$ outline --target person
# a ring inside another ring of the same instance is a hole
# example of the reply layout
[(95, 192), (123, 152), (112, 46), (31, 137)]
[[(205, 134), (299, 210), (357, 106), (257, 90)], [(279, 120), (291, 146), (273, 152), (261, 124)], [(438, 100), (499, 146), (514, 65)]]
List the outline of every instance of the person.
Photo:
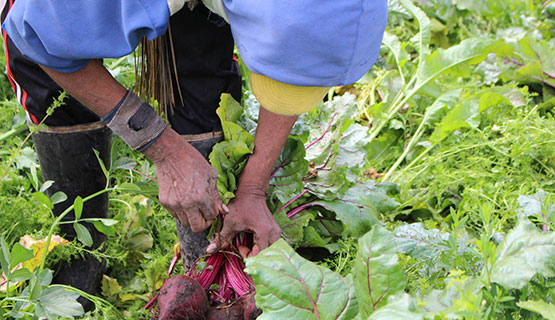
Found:
[[(239, 232), (251, 232), (254, 236), (254, 246), (247, 256), (255, 255), (280, 237), (280, 230), (266, 204), (266, 192), (273, 167), (299, 114), (309, 111), (321, 102), (330, 87), (354, 83), (367, 72), (377, 59), (387, 18), (387, 0), (305, 1), (281, 0), (206, 0), (191, 11), (192, 1), (182, 10), (185, 0), (104, 0), (86, 1), (64, 0), (8, 0), (10, 9), (3, 23), (4, 39), (7, 43), (6, 57), (9, 62), (8, 75), (15, 70), (12, 52), (17, 51), (23, 65), (40, 65), (32, 74), (41, 73), (40, 85), (54, 86), (52, 80), (71, 95), (70, 108), (62, 107), (60, 113), (71, 113), (82, 122), (88, 123), (100, 120), (134, 149), (144, 153), (156, 166), (159, 188), (159, 199), (171, 215), (194, 232), (204, 231), (218, 215), (227, 214), (220, 235), (209, 244), (206, 250), (210, 253), (227, 244)], [(249, 70), (252, 90), (261, 105), (255, 137), (254, 148), (240, 177), (236, 196), (226, 208), (217, 194), (215, 169), (180, 134), (215, 132), (220, 129), (214, 112), (220, 92), (231, 92), (239, 101), (240, 79), (232, 57), (233, 43)], [(175, 107), (176, 113), (169, 118), (170, 127), (146, 104), (116, 81), (105, 68), (100, 59), (127, 55), (134, 50), (143, 36), (152, 39), (160, 36), (167, 30), (168, 24), (172, 25), (173, 40), (177, 42), (176, 55), (180, 87), (185, 90), (184, 105)], [(44, 112), (27, 109), (31, 121), (36, 122), (44, 116)], [(210, 23), (215, 14), (229, 23)], [(53, 117), (47, 126), (66, 126), (66, 122), (57, 123)], [(34, 99), (28, 94), (21, 101), (24, 107)], [(71, 146), (58, 149), (55, 153), (71, 153)], [(52, 101), (52, 91), (45, 100)], [(33, 76), (25, 80), (33, 84)]]

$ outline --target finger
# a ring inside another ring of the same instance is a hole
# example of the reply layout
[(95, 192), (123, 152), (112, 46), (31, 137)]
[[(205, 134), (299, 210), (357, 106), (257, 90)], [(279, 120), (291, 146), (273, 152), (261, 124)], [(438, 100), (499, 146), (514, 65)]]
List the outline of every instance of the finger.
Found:
[(212, 220), (216, 218), (219, 213), (218, 207), (214, 205), (214, 200), (213, 195), (211, 199), (209, 196), (204, 198), (199, 207), (205, 220)]
[(218, 249), (225, 248), (230, 242), (239, 232), (234, 230), (232, 221), (226, 220), (223, 225), (223, 227), (220, 233), (216, 235), (216, 237), (210, 244), (207, 248), (207, 253), (214, 253)]
[(254, 256), (258, 254), (259, 252), (263, 250), (269, 246), (269, 234), (265, 233), (267, 234), (261, 235), (259, 235), (255, 234), (255, 243), (252, 250), (250, 254), (250, 256)]
[(247, 258), (253, 257), (257, 255), (258, 255), (258, 252), (259, 254), (261, 250), (259, 246), (257, 245), (259, 244), (255, 244), (250, 252), (248, 253)]
[(251, 250), (249, 247), (240, 245), (238, 248), (240, 255), (244, 258), (246, 258), (250, 256)]
[(194, 209), (190, 209), (187, 213), (187, 217), (189, 221), (191, 230), (196, 233), (202, 231), (206, 229), (206, 221), (203, 217), (199, 209), (195, 208)]
[(212, 206), (215, 210), (215, 214), (217, 215), (221, 214), (224, 215), (228, 213), (229, 213), (229, 211), (227, 207), (222, 201), (218, 193), (216, 191), (213, 195), (212, 204)]
[(190, 225), (186, 215), (184, 214), (182, 210), (179, 210), (175, 208), (166, 207), (167, 211), (175, 218), (179, 220), (180, 223), (184, 226), (189, 227)]
[(273, 244), (275, 242), (281, 238), (281, 230), (278, 226), (277, 230), (276, 230), (270, 234), (269, 239), (269, 245)]

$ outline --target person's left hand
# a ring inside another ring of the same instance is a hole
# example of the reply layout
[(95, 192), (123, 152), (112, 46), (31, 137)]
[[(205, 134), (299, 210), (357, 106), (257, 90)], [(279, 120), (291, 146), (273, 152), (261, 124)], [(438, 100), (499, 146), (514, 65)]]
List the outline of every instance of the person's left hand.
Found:
[(245, 258), (254, 256), (280, 238), (281, 234), (281, 229), (275, 221), (272, 214), (268, 208), (266, 202), (265, 192), (259, 188), (253, 187), (246, 187), (240, 185), (235, 198), (229, 203), (229, 213), (224, 216), (223, 228), (220, 232), (207, 248), (207, 253), (213, 253), (219, 248), (221, 249), (227, 247), (233, 238), (241, 232), (246, 232), (253, 233), (254, 237), (254, 245), (252, 249), (244, 247), (239, 248), (241, 255)]

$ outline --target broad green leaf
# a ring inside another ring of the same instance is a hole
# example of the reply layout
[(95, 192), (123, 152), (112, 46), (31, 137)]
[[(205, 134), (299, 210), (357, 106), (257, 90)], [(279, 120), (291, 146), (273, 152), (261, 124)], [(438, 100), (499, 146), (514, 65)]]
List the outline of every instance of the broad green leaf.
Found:
[(386, 305), (372, 313), (368, 320), (415, 320), (424, 319), (425, 314), (419, 312), (419, 310), (416, 299), (405, 293), (398, 295), (393, 295), (389, 297)]
[(29, 169), (38, 168), (39, 166), (38, 160), (33, 149), (33, 148), (28, 147), (24, 147), (19, 153), (15, 159), (15, 164), (18, 169), (29, 168)]
[(450, 312), (463, 312), (468, 311), (468, 305), (476, 304), (482, 301), (481, 291), (484, 286), (483, 280), (478, 277), (471, 277), (465, 274), (465, 272), (456, 269), (450, 271), (449, 276), (444, 280), (445, 284), (443, 290), (433, 290), (425, 296), (421, 298), (421, 309), (430, 312), (436, 312), (443, 315)]
[[(309, 190), (311, 194), (315, 195), (321, 199), (332, 201), (343, 195), (350, 186), (350, 182), (347, 178), (348, 167), (336, 167), (335, 168), (326, 170), (319, 170), (314, 176), (305, 178), (305, 188)], [(309, 177), (315, 169), (312, 166), (309, 170)]]
[(359, 169), (364, 166), (367, 158), (367, 147), (370, 142), (369, 137), (369, 128), (355, 123), (351, 123), (345, 130), (341, 132), (342, 136), (337, 146), (337, 152), (336, 165), (341, 166), (347, 166), (353, 169), (358, 173)]
[(427, 56), (422, 64), (418, 68), (415, 86), (417, 90), (435, 78), (439, 75), (448, 71), (460, 75), (468, 74), (470, 71), (469, 66), (483, 61), (489, 53), (506, 54), (511, 53), (511, 48), (501, 40), (495, 40), (484, 38), (473, 38), (464, 40), (459, 44), (446, 49), (439, 49)]
[(304, 230), (303, 242), (299, 245), (302, 247), (322, 247), (326, 248), (329, 243), (329, 238), (324, 239), (321, 235), (314, 227), (309, 225)]
[(336, 214), (336, 218), (342, 222), (345, 226), (345, 233), (350, 236), (359, 237), (367, 232), (375, 225), (379, 223), (378, 212), (375, 208), (368, 206), (359, 206), (348, 201), (338, 199), (333, 201), (316, 201), (311, 204), (320, 206)]
[(549, 320), (555, 320), (555, 305), (541, 300), (533, 301), (535, 300), (529, 300), (527, 301), (523, 301), (517, 302), (517, 305), (522, 308), (542, 315), (545, 318)]
[(279, 198), (280, 203), (284, 204), (298, 194), (301, 193), (304, 187), (302, 180), (307, 174), (308, 170), (308, 163), (305, 159), (305, 149), (303, 143), (296, 138), (290, 137), (286, 142), (284, 147), (276, 163), (274, 170), (271, 175), (270, 182), (270, 187), (267, 192), (273, 197)]
[(217, 187), (223, 201), (227, 204), (234, 197), (234, 193), (237, 187), (237, 180), (246, 162), (248, 155), (252, 153), (254, 146), (254, 137), (234, 122), (238, 121), (243, 113), (243, 109), (239, 103), (235, 101), (231, 95), (227, 94), (222, 94), (219, 109), (218, 107), (217, 112), (220, 118), (224, 134), (225, 141), (219, 143), (214, 146), (209, 156), (210, 162), (216, 169), (218, 173), (218, 178)]
[(83, 199), (79, 196), (77, 196), (74, 201), (74, 207), (73, 207), (75, 214), (75, 219), (78, 220), (79, 220), (82, 214), (83, 206)]
[(284, 211), (274, 214), (274, 218), (280, 227), (282, 231), (282, 237), (289, 243), (293, 245), (302, 243), (304, 236), (304, 229), (309, 223), (313, 219), (313, 215), (307, 211), (296, 215), (289, 219)]
[(409, 255), (418, 260), (424, 260), (431, 259), (435, 257), (439, 257), (440, 253), (449, 249), (446, 242), (449, 238), (448, 233), (440, 233), (440, 231), (436, 229), (427, 230), (422, 223), (416, 223), (412, 224), (407, 224), (399, 226), (393, 231), (397, 248), (399, 252)]
[(67, 201), (67, 196), (64, 192), (60, 191), (59, 191), (55, 193), (50, 197), (50, 200), (53, 205), (64, 202), (66, 199)]
[(404, 276), (399, 266), (397, 252), (394, 238), (392, 233), (380, 226), (375, 226), (371, 231), (358, 240), (358, 250), (353, 272), (355, 289), (359, 303), (360, 312), (364, 319), (380, 307), (386, 304), (388, 297), (402, 291), (404, 287)]
[(83, 245), (88, 246), (92, 246), (93, 242), (91, 235), (88, 229), (83, 225), (79, 223), (74, 223), (73, 225), (78, 239)]
[(305, 121), (305, 125), (310, 128), (308, 139), (306, 145), (306, 159), (311, 162), (314, 162), (316, 166), (320, 166), (328, 162), (331, 154), (335, 152), (335, 147), (342, 138), (342, 132), (346, 130), (345, 124), (352, 124), (358, 110), (356, 103), (356, 98), (353, 94), (345, 93), (344, 95), (336, 97), (331, 101), (325, 103), (319, 107), (314, 115)]
[(68, 291), (61, 287), (53, 286), (45, 289), (37, 299), (36, 312), (37, 316), (47, 318), (54, 318), (57, 316), (72, 320), (75, 317), (83, 315), (84, 311), (82, 305), (77, 300), (80, 295), (76, 292)]
[(360, 237), (369, 231), (375, 225), (380, 223), (379, 218), (380, 214), (385, 213), (396, 208), (399, 204), (393, 199), (387, 195), (385, 190), (378, 187), (370, 182), (366, 184), (356, 184), (345, 191), (344, 195), (338, 194), (336, 199), (330, 200), (320, 200), (310, 203), (314, 206), (320, 206), (334, 213), (337, 219), (341, 221), (345, 226), (346, 234), (356, 237)]
[(443, 113), (445, 113), (441, 111), (447, 108), (446, 107), (450, 108), (454, 106), (457, 102), (462, 92), (462, 89), (456, 89), (447, 92), (438, 97), (432, 104), (431, 106), (426, 109), (426, 113), (423, 121), (425, 121), (424, 125), (428, 125), (433, 124), (439, 121)]
[(254, 144), (254, 137), (244, 130), (238, 124), (230, 122), (222, 122), (222, 128), (224, 135), (226, 141), (240, 141), (244, 143), (251, 148)]
[(243, 113), (243, 109), (239, 103), (228, 93), (223, 93), (220, 98), (219, 108), (216, 111), (221, 121), (232, 122), (238, 121)]
[(247, 259), (245, 271), (252, 276), (257, 289), (256, 296), (256, 305), (264, 311), (258, 319), (262, 320), (269, 319), (352, 319), (356, 316), (358, 308), (351, 282), (349, 278), (345, 279), (338, 274), (304, 259), (297, 254), (282, 238), (255, 257)]
[[(546, 197), (548, 196), (544, 190), (540, 190), (533, 195), (519, 195), (518, 200), (519, 205), (522, 213), (525, 217), (532, 216), (537, 216), (542, 215), (542, 206), (543, 208), (546, 201)], [(555, 205), (551, 205), (551, 208), (544, 208), (544, 209), (548, 215), (555, 214)]]
[(252, 149), (244, 141), (224, 141), (215, 145), (209, 157), (211, 165), (217, 170), (218, 174), (217, 188), (223, 201), (227, 203), (234, 197), (233, 193), (237, 187), (237, 178), (245, 165), (247, 160), (247, 156), (252, 153)]
[(390, 196), (392, 194), (396, 194), (399, 192), (398, 188), (395, 184), (384, 182), (377, 184), (372, 180), (369, 180), (364, 183), (359, 183), (355, 184), (344, 193), (343, 199), (358, 206), (368, 207), (372, 207), (377, 210), (378, 213), (383, 214), (389, 212), (398, 208), (399, 204), (395, 199)]
[(520, 289), (527, 285), (534, 275), (539, 274), (545, 277), (555, 277), (555, 232), (541, 233), (538, 230), (532, 223), (527, 220), (521, 220), (515, 229), (510, 232), (496, 250), (496, 259), (491, 270), (491, 281), (498, 283), (507, 289)]
[(436, 127), (430, 138), (431, 142), (437, 142), (442, 140), (456, 130), (463, 128), (477, 128), (480, 124), (481, 111), (482, 112), (498, 104), (507, 104), (516, 107), (525, 104), (524, 99), (521, 92), (513, 88), (507, 87), (496, 87), (484, 89), (474, 94), (462, 95), (458, 102), (446, 115)]
[(533, 35), (529, 35), (512, 44), (514, 51), (509, 54), (504, 55), (504, 69), (501, 76), (505, 81), (514, 80), (518, 80), (522, 82), (538, 82), (549, 86), (555, 89), (555, 47), (552, 42), (534, 39)]
[(27, 261), (33, 258), (34, 257), (33, 250), (28, 249), (24, 247), (21, 244), (17, 243), (12, 247), (11, 255), (11, 259), (10, 268), (13, 268), (20, 263)]
[(153, 247), (154, 240), (153, 239), (151, 235), (146, 231), (140, 231), (129, 237), (128, 241), (129, 245), (129, 249), (134, 251), (145, 252)]

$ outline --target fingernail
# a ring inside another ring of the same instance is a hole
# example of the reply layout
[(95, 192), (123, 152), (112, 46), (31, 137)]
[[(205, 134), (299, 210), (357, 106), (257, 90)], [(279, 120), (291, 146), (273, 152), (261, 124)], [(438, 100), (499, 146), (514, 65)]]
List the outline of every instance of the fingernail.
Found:
[(212, 243), (213, 244), (211, 244), (207, 247), (206, 252), (210, 254), (214, 252), (216, 248), (216, 245)]
[(229, 213), (229, 211), (228, 207), (224, 204), (222, 202), (222, 208), (225, 213)]

